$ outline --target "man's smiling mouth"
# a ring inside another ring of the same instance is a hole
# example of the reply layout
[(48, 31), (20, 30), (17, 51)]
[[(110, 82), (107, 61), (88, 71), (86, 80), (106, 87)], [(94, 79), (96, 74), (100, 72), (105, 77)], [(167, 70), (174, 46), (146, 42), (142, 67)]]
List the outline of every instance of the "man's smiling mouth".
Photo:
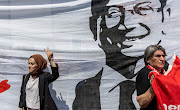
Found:
[[(148, 31), (146, 32), (148, 33), (142, 34), (144, 35), (132, 36), (126, 36), (126, 40), (124, 41), (135, 41), (135, 40), (144, 38), (149, 35), (151, 31), (149, 27), (142, 23), (137, 23)], [(130, 28), (129, 31), (130, 32), (134, 30), (136, 28)]]

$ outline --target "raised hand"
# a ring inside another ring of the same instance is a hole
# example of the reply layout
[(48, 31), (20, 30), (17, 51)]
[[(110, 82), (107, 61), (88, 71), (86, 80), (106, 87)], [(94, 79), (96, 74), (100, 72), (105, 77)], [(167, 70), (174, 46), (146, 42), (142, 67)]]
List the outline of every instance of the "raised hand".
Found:
[(46, 51), (47, 57), (52, 67), (56, 67), (56, 65), (53, 59), (53, 52), (49, 51), (49, 48), (46, 49), (48, 50), (44, 49), (45, 53)]
[(49, 51), (49, 48), (46, 49), (48, 50), (44, 49), (45, 53), (46, 52), (48, 60), (50, 61), (53, 60), (53, 52)]

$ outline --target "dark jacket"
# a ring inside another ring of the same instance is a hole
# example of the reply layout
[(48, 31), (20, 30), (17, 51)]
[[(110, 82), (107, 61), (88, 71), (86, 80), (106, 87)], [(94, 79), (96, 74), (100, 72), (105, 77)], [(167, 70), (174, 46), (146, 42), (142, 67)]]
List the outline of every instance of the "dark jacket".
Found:
[[(48, 85), (52, 82), (56, 80), (59, 76), (58, 67), (58, 65), (56, 64), (57, 67), (51, 67), (52, 73), (51, 75), (49, 72), (42, 72), (39, 76), (39, 87), (40, 103), (40, 110), (58, 110), (50, 94), (49, 88)], [(25, 110), (27, 109), (26, 106), (26, 85), (29, 79), (30, 75), (31, 74), (25, 74), (24, 76), (23, 74), (22, 87), (21, 85), (20, 97), (19, 106), (20, 108), (24, 108)]]

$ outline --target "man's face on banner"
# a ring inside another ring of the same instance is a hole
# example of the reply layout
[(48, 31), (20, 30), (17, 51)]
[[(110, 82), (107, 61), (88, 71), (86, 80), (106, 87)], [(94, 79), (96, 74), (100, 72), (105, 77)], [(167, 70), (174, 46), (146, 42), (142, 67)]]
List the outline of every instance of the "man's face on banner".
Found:
[[(162, 11), (166, 4), (166, 0), (162, 3), (158, 0), (138, 0), (131, 2), (122, 3), (118, 4), (119, 0), (110, 0), (101, 10), (98, 14), (100, 15), (98, 20), (96, 20), (100, 22), (96, 24), (99, 25), (99, 31), (97, 27), (97, 39), (95, 36), (95, 40), (98, 39), (100, 40), (100, 45), (99, 45), (104, 51), (106, 55), (106, 64), (115, 70), (119, 72), (124, 76), (127, 78), (132, 78), (135, 76), (134, 72), (136, 64), (139, 59), (143, 58), (143, 55), (132, 55), (136, 52), (139, 51), (137, 47), (137, 46), (141, 45), (135, 42), (140, 41), (138, 42), (142, 43), (145, 41), (149, 43), (147, 46), (151, 44), (158, 44), (158, 43), (162, 38), (161, 36), (165, 35), (165, 33), (160, 26), (160, 24), (163, 24), (164, 20), (164, 12), (162, 12)], [(139, 48), (144, 49), (147, 47), (141, 48), (143, 47)], [(166, 9), (165, 12), (167, 13)], [(130, 49), (133, 48), (133, 50)]]
[[(159, 40), (158, 37), (160, 37), (157, 33), (156, 35), (153, 33), (160, 32), (161, 36), (163, 35), (161, 34), (165, 34), (162, 29), (163, 28), (159, 28), (160, 24), (162, 24), (164, 21), (164, 16), (163, 16), (161, 11), (159, 12), (156, 11), (160, 10), (161, 4), (159, 0), (136, 0), (135, 2), (131, 2), (122, 4), (117, 4), (111, 2), (115, 0), (110, 0), (108, 4), (106, 6), (104, 19), (106, 28), (112, 31), (113, 30), (120, 34), (116, 36), (114, 35), (110, 36), (109, 34), (107, 38), (110, 43), (114, 43), (117, 44), (120, 49), (124, 49), (137, 45), (132, 45), (133, 42), (137, 40), (144, 39), (142, 38), (148, 37), (150, 41), (150, 39), (155, 39), (157, 38), (157, 41), (153, 43), (158, 43)], [(156, 27), (153, 26), (155, 26), (156, 24)], [(110, 33), (112, 32), (107, 32)]]

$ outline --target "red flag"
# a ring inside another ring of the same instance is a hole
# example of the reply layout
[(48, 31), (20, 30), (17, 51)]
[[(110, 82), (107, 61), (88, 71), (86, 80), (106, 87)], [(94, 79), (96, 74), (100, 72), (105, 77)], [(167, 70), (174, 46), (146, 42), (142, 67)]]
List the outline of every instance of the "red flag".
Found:
[[(160, 74), (156, 74), (158, 73), (154, 71), (155, 78), (154, 79), (152, 83), (152, 86), (156, 95), (157, 100), (157, 104), (158, 110), (180, 110), (180, 59), (175, 55), (174, 54), (172, 64), (170, 64), (168, 70), (164, 75)], [(152, 75), (152, 73), (148, 76)]]
[(0, 82), (0, 93), (1, 93), (9, 89), (11, 87), (9, 86), (11, 85), (7, 84), (8, 80), (3, 80), (5, 81)]

